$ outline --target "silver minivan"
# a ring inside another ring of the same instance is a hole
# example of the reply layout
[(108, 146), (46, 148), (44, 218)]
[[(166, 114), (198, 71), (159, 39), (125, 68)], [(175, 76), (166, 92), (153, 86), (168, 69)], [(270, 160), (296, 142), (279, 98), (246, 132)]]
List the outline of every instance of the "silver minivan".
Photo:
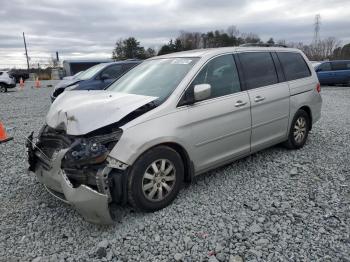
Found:
[(281, 142), (290, 149), (302, 148), (313, 125), (320, 118), (321, 106), (320, 86), (313, 67), (303, 53), (296, 49), (268, 47), (228, 47), (223, 48), (195, 50), (155, 57), (147, 60), (130, 71), (104, 91), (80, 91), (64, 92), (52, 105), (46, 117), (46, 123), (35, 140), (30, 134), (28, 144), (29, 168), (53, 195), (74, 206), (83, 217), (90, 222), (108, 224), (113, 222), (112, 203), (123, 205), (129, 203), (138, 210), (153, 211), (163, 208), (171, 203), (178, 193), (184, 181), (190, 181), (196, 176), (207, 171)]

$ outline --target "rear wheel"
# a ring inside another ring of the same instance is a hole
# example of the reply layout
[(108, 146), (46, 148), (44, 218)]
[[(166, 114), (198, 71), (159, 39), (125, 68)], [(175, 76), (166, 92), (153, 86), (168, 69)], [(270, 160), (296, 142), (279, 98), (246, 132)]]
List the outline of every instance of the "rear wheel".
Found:
[(6, 85), (0, 83), (0, 93), (6, 93), (7, 92), (7, 88)]
[(296, 113), (293, 119), (289, 133), (288, 138), (288, 139), (284, 144), (287, 148), (294, 149), (298, 149), (303, 147), (307, 139), (310, 128), (310, 122), (311, 120), (309, 116), (304, 110), (300, 109), (296, 112)]
[(165, 146), (160, 146), (152, 149), (143, 154), (133, 165), (130, 171), (128, 183), (128, 196), (130, 204), (137, 209), (144, 211), (155, 211), (163, 208), (170, 204), (176, 197), (180, 189), (184, 176), (184, 166), (180, 155), (176, 151), (169, 147)]

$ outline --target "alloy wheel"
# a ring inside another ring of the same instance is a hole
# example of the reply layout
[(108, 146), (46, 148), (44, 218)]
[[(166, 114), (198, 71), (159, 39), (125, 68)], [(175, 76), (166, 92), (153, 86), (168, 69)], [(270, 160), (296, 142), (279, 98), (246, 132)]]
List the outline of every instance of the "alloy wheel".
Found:
[(301, 116), (296, 120), (293, 131), (294, 140), (298, 143), (302, 143), (302, 142), (306, 136), (307, 129), (306, 124), (306, 119), (302, 116)]
[(175, 184), (176, 178), (176, 171), (175, 167), (173, 163), (167, 159), (158, 159), (148, 166), (143, 176), (142, 183), (142, 190), (146, 198), (151, 201), (160, 201), (167, 197), (169, 193), (173, 190)]

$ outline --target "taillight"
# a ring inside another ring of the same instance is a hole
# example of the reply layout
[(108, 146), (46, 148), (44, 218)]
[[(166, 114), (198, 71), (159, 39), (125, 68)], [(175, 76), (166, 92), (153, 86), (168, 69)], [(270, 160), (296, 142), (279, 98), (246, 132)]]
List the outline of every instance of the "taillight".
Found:
[(316, 88), (316, 90), (319, 94), (321, 91), (321, 87), (320, 83), (317, 83)]

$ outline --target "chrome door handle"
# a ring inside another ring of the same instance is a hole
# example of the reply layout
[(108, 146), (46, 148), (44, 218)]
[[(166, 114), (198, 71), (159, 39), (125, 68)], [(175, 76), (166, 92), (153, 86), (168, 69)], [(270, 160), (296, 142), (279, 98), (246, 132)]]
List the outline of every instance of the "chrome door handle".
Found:
[(246, 104), (248, 103), (246, 102), (244, 102), (240, 100), (238, 100), (235, 105), (235, 107), (240, 107), (245, 105)]
[(256, 96), (254, 100), (256, 102), (260, 102), (266, 99), (265, 98), (265, 97), (260, 96)]

